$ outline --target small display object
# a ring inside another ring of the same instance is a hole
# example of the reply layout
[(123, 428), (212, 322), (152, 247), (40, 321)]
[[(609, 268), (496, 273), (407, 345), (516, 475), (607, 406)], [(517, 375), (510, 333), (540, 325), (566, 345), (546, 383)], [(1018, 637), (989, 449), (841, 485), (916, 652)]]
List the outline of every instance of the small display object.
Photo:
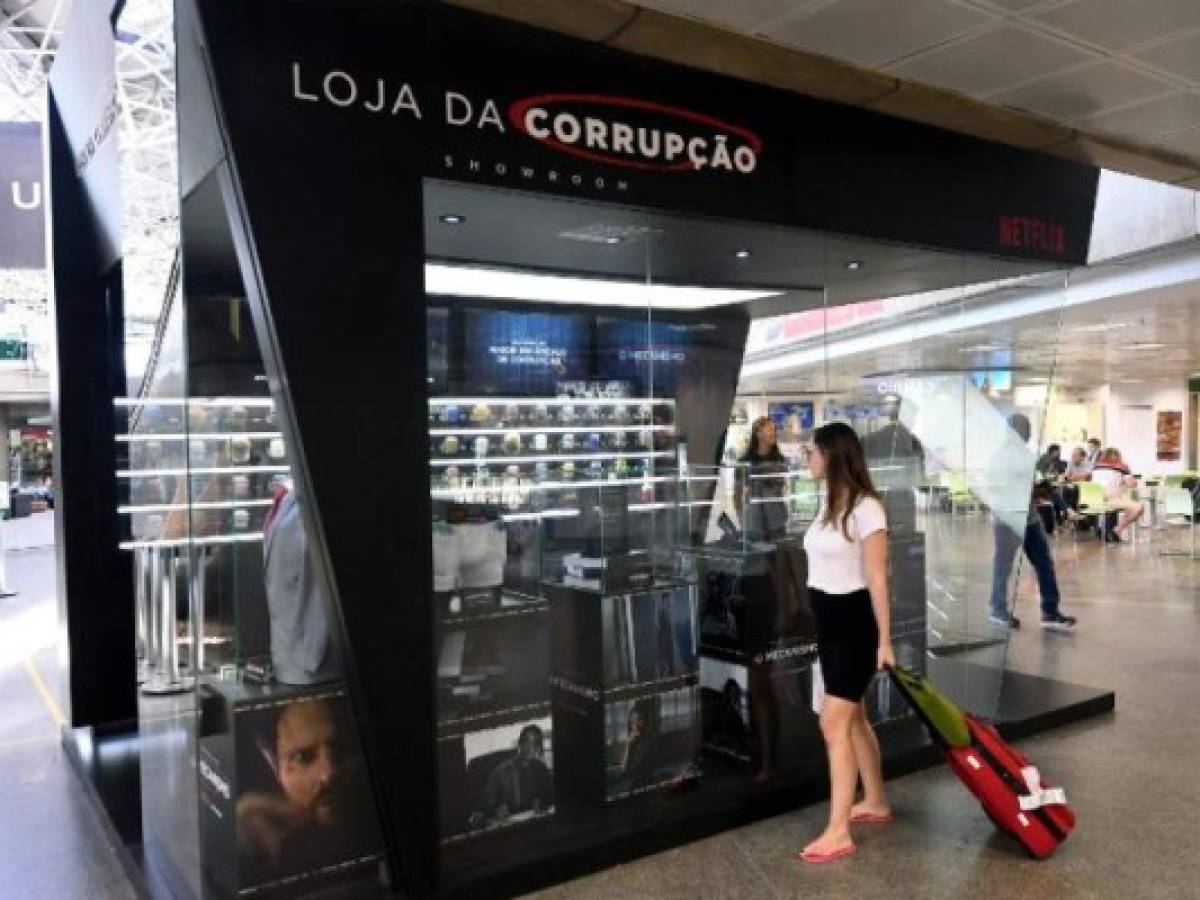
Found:
[(701, 659), (699, 672), (703, 722), (703, 739), (706, 752), (750, 768), (759, 780), (765, 780), (794, 768), (820, 763), (825, 753), (818, 721), (810, 703), (816, 657), (815, 644), (793, 648), (769, 661), (747, 663), (708, 655)]
[(507, 534), (502, 515), (496, 507), (482, 504), (477, 505), (442, 503), (436, 509), (437, 518), (432, 529), (434, 583), (435, 594), (447, 611), (456, 613), (471, 609), (499, 607), (507, 552)]
[(213, 680), (201, 683), (198, 764), (203, 865), (207, 880), (221, 897), (293, 897), (312, 894), (360, 875), (366, 880), (374, 879), (382, 857), (382, 841), (360, 747), (344, 691), (339, 688), (312, 689), (275, 688)]
[(553, 723), (548, 715), (469, 732), (439, 741), (440, 796), (443, 843), (451, 843), (490, 832), (539, 821), (555, 813), (555, 760)]

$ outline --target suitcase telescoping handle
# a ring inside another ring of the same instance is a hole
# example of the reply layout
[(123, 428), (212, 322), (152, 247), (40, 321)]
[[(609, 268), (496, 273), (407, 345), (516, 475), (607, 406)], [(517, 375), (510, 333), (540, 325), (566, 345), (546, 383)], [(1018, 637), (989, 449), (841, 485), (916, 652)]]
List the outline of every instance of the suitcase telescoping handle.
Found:
[(944, 751), (953, 748), (963, 748), (971, 745), (972, 740), (965, 716), (959, 708), (934, 688), (926, 677), (909, 669), (898, 666), (886, 666), (885, 671), (902, 696), (922, 721), (935, 744)]

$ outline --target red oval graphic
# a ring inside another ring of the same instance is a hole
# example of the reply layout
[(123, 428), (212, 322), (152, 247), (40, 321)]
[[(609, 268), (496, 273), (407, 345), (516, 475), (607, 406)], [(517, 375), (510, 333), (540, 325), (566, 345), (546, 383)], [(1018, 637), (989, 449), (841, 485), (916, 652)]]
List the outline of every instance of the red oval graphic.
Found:
[(677, 163), (653, 163), (614, 155), (609, 151), (597, 151), (564, 142), (552, 135), (541, 137), (531, 134), (526, 126), (526, 116), (530, 109), (568, 103), (621, 108), (652, 112), (697, 124), (703, 125), (717, 133), (738, 136), (752, 150), (757, 158), (762, 153), (763, 141), (759, 136), (748, 129), (691, 110), (651, 101), (600, 94), (566, 94), (539, 95), (515, 101), (509, 106), (508, 119), (514, 128), (537, 142), (573, 156), (595, 162), (646, 171), (663, 172), (697, 171), (695, 163), (688, 157)]

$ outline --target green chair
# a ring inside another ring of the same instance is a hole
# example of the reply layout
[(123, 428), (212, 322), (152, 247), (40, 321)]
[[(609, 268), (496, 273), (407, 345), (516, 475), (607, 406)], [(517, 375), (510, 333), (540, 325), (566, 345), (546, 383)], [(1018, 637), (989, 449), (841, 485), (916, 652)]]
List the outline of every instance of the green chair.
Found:
[[(1104, 488), (1100, 484), (1092, 482), (1079, 482), (1079, 493), (1078, 512), (1088, 518), (1095, 518), (1097, 522), (1097, 531), (1103, 541), (1103, 524), (1105, 516), (1111, 511), (1108, 505)], [(1075, 535), (1078, 540), (1078, 530)]]
[(1190, 491), (1179, 487), (1164, 488), (1161, 500), (1162, 507), (1161, 521), (1168, 526), (1179, 526), (1188, 527), (1190, 534), (1190, 549), (1187, 553), (1180, 551), (1161, 551), (1160, 556), (1187, 556), (1194, 559), (1196, 555), (1195, 528), (1195, 510), (1193, 497)]
[(952, 471), (945, 474), (945, 481), (949, 496), (952, 514), (956, 514), (960, 506), (973, 508), (976, 512), (979, 508), (979, 503), (970, 489), (965, 473), (958, 471)]

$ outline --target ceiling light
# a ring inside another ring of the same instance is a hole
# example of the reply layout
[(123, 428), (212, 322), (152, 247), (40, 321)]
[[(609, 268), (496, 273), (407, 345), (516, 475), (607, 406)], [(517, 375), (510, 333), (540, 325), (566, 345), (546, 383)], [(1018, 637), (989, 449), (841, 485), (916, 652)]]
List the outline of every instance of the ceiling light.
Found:
[(1005, 345), (985, 343), (976, 345), (959, 348), (959, 353), (991, 352), (995, 352), (1009, 349)]
[(646, 283), (637, 281), (549, 275), (496, 268), (427, 263), (425, 267), (425, 289), (429, 294), (613, 307), (694, 310), (736, 304), (780, 295), (779, 291), (717, 288)]
[(1100, 323), (1085, 325), (1068, 325), (1066, 330), (1076, 333), (1087, 333), (1106, 332), (1132, 326), (1134, 322), (1112, 322), (1108, 323)]
[(1137, 351), (1144, 351), (1157, 350), (1165, 348), (1166, 344), (1158, 342), (1144, 341), (1139, 342), (1134, 342), (1123, 345), (1121, 349)]
[(623, 239), (617, 236), (609, 236), (604, 239), (604, 243), (609, 245), (613, 245), (621, 243)]
[(856, 271), (862, 268), (863, 264), (861, 260), (848, 260), (845, 264), (845, 268), (850, 271)]
[(445, 214), (440, 217), (440, 219), (443, 223), (449, 225), (457, 225), (464, 224), (466, 220), (465, 216), (458, 214)]
[(737, 249), (734, 254), (736, 258), (741, 259), (747, 259), (751, 257), (752, 251), (748, 249)]

